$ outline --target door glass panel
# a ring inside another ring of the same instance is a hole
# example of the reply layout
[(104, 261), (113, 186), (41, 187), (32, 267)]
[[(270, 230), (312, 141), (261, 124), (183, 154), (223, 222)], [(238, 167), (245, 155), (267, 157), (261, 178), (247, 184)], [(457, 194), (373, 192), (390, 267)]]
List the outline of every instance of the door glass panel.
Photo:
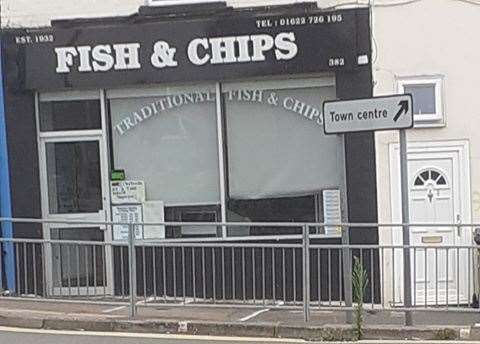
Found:
[[(54, 287), (85, 287), (104, 286), (105, 276), (105, 247), (100, 244), (70, 244), (52, 243), (53, 265), (53, 277)], [(104, 239), (104, 232), (98, 228), (56, 228), (51, 230), (51, 240), (60, 240), (102, 242)]]
[(52, 101), (40, 102), (40, 131), (80, 130), (95, 129), (101, 129), (101, 121), (100, 100), (75, 100), (73, 101)]
[(51, 214), (82, 213), (96, 213), (102, 209), (102, 197), (99, 146), (98, 141), (86, 141), (82, 142), (54, 142), (45, 144), (46, 152), (47, 176), (49, 204), (49, 210)]

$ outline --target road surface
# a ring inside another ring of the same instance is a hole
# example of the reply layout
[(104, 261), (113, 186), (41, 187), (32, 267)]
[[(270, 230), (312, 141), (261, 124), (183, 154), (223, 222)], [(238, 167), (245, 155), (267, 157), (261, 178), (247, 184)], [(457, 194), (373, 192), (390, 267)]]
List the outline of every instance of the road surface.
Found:
[(61, 331), (0, 327), (0, 344), (7, 344), (74, 344), (167, 344), (251, 344), (255, 343), (264, 344), (306, 344), (306, 342), (301, 340), (283, 339), (257, 338), (220, 337), (206, 336), (177, 335), (155, 334), (129, 333), (92, 332), (80, 331)]
[[(0, 327), (0, 343), (26, 344), (118, 344), (203, 344), (288, 344), (312, 344), (316, 342), (307, 342), (302, 340), (290, 339), (256, 338), (240, 337), (225, 337), (203, 336), (180, 335), (155, 334), (104, 332), (70, 331), (62, 331)], [(412, 342), (399, 340), (397, 341), (388, 340), (382, 341), (370, 341), (364, 340), (355, 343), (364, 344), (411, 344)], [(438, 341), (415, 341), (414, 344), (438, 344)], [(464, 343), (472, 344), (480, 342), (472, 341), (461, 342), (456, 340), (455, 344)]]

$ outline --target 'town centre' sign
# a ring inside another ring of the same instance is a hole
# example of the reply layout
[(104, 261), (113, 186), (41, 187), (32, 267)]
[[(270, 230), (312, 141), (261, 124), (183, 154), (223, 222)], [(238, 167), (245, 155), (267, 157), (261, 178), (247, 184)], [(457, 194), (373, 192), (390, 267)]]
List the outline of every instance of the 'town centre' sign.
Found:
[[(326, 134), (337, 134), (353, 132), (384, 130), (399, 130), (401, 190), (402, 198), (402, 216), (403, 230), (402, 236), (404, 245), (408, 246), (410, 242), (409, 215), (409, 201), (407, 145), (406, 129), (411, 128), (413, 124), (412, 97), (410, 94), (399, 95), (340, 101), (328, 101), (323, 103), (324, 129)], [(410, 253), (406, 250), (403, 261), (404, 265), (403, 283), (407, 286), (411, 284), (410, 259)], [(412, 303), (411, 288), (404, 288), (403, 298), (406, 308), (411, 307)], [(411, 313), (408, 310), (405, 314), (405, 325), (412, 325)]]
[(411, 128), (413, 124), (412, 97), (408, 94), (352, 100), (338, 101), (328, 101), (323, 103), (324, 125), (325, 134), (334, 134), (350, 132), (404, 129)]

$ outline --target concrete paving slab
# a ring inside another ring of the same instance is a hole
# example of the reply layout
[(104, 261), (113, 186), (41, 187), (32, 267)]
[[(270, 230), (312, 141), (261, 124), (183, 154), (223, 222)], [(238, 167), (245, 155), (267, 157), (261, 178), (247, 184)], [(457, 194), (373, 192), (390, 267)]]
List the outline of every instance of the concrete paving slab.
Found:
[[(447, 325), (470, 326), (480, 322), (480, 313), (462, 313), (452, 312), (448, 313), (442, 312), (438, 312), (415, 311), (413, 314), (414, 325)], [(268, 321), (284, 323), (294, 325), (300, 325), (304, 324), (303, 315), (303, 311), (295, 311), (270, 309), (269, 312), (262, 313), (255, 317), (249, 320), (249, 322), (270, 322)], [(404, 323), (404, 312), (388, 311), (375, 312), (367, 311), (365, 314), (365, 325), (398, 325), (402, 326)], [(323, 325), (341, 325), (346, 323), (346, 316), (344, 311), (318, 311), (312, 310), (310, 324)]]
[(215, 322), (219, 321), (230, 322), (236, 322), (256, 311), (255, 310), (231, 307), (232, 308), (197, 307), (190, 307), (186, 308), (178, 307), (138, 307), (138, 319), (178, 319), (186, 321), (211, 321)]
[(94, 302), (71, 302), (59, 300), (29, 299), (20, 299), (0, 298), (0, 308), (7, 309), (14, 309), (21, 310), (19, 309), (42, 311), (51, 311), (67, 313), (78, 313), (95, 314), (103, 312), (103, 311), (115, 307), (119, 306), (114, 304), (98, 304)]

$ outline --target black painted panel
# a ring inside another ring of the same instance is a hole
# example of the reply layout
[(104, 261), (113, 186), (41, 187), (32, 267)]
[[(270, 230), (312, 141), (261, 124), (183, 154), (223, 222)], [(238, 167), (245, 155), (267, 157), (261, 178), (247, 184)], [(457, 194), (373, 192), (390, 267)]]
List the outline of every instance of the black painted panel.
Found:
[[(238, 13), (233, 16), (217, 16), (189, 19), (130, 24), (100, 25), (69, 28), (54, 27), (30, 32), (22, 37), (16, 37), (17, 44), (25, 46), (26, 88), (40, 90), (55, 90), (85, 87), (112, 87), (124, 85), (207, 80), (234, 80), (239, 78), (286, 74), (352, 70), (357, 69), (357, 45), (358, 27), (357, 13), (366, 13), (366, 9), (359, 9), (327, 12), (313, 9), (280, 15), (249, 13)], [(235, 56), (227, 62), (214, 61), (214, 49), (209, 39), (241, 36), (249, 42), (240, 44), (238, 40), (228, 44), (228, 50)], [(131, 49), (138, 54), (138, 62), (127, 67), (120, 65), (114, 44), (134, 44)], [(206, 39), (198, 46), (192, 46), (199, 58), (192, 58), (189, 48), (195, 39)], [(342, 59), (341, 63), (330, 63), (334, 58)], [(205, 58), (209, 60), (204, 63), (194, 61)], [(263, 53), (260, 45), (268, 46)], [(163, 47), (154, 48), (158, 41)], [(242, 59), (236, 60), (243, 50)]]

